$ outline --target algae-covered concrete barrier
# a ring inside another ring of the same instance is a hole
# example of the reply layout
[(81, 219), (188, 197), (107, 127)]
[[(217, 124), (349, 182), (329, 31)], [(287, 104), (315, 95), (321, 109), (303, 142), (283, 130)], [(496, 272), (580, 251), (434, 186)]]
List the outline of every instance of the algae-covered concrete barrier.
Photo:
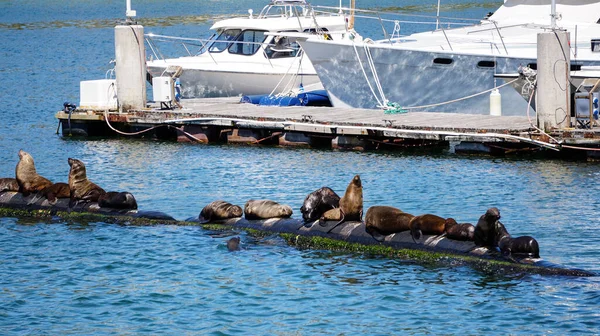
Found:
[(539, 259), (522, 259), (517, 262), (506, 260), (498, 251), (476, 246), (473, 242), (452, 240), (442, 236), (425, 236), (418, 242), (413, 241), (409, 231), (378, 237), (374, 237), (367, 233), (363, 222), (345, 222), (332, 229), (336, 222), (327, 222), (321, 225), (317, 222), (304, 224), (302, 220), (292, 218), (259, 220), (247, 220), (243, 218), (236, 218), (200, 224), (196, 218), (180, 221), (161, 212), (155, 211), (124, 210), (101, 208), (95, 203), (88, 203), (84, 205), (78, 205), (69, 211), (68, 206), (68, 199), (60, 199), (53, 206), (45, 199), (35, 201), (34, 196), (24, 197), (18, 192), (1, 192), (0, 197), (0, 217), (32, 217), (44, 219), (56, 216), (70, 220), (91, 220), (130, 225), (196, 225), (215, 230), (246, 230), (252, 233), (277, 234), (286, 240), (290, 245), (302, 248), (322, 249), (365, 253), (425, 263), (433, 263), (453, 265), (466, 265), (489, 272), (512, 273), (526, 273), (546, 275), (581, 276), (596, 276), (597, 274), (584, 270), (568, 268)]

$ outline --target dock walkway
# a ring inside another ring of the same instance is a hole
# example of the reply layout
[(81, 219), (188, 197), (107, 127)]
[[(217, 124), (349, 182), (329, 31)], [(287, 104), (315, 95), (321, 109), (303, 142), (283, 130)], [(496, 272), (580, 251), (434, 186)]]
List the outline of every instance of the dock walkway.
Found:
[[(239, 103), (239, 97), (222, 98), (186, 99), (182, 101), (183, 109), (162, 109), (157, 105), (151, 105), (148, 109), (133, 110), (123, 113), (80, 108), (70, 114), (61, 110), (56, 115), (62, 125), (63, 135), (69, 133), (102, 136), (114, 135), (116, 130), (123, 134), (155, 129), (154, 136), (161, 138), (174, 138), (181, 141), (276, 144), (286, 146), (329, 147), (343, 149), (366, 150), (431, 146), (436, 147), (442, 146), (457, 151), (495, 153), (504, 154), (510, 152), (537, 149), (560, 151), (560, 145), (549, 141), (547, 136), (538, 132), (531, 124), (528, 117), (425, 112), (387, 113), (381, 110), (343, 108), (294, 106), (290, 107), (261, 106)], [(595, 147), (600, 146), (598, 131), (569, 129), (552, 135), (570, 143)]]

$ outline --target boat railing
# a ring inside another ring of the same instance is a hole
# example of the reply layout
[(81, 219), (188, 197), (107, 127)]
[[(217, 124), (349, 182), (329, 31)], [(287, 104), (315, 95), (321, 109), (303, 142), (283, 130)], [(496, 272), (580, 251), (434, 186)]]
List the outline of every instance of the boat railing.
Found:
[[(226, 41), (218, 41), (212, 38), (207, 39), (178, 37), (174, 36), (160, 35), (150, 33), (145, 35), (146, 42), (151, 51), (151, 59), (162, 60), (168, 59), (163, 54), (158, 46), (157, 42), (165, 42), (177, 45), (181, 45), (185, 50), (186, 56), (198, 56), (202, 54), (207, 53), (215, 64), (218, 64), (217, 60), (213, 57), (213, 53), (207, 52), (213, 42), (227, 43), (228, 46), (234, 43), (236, 44), (253, 45), (257, 46), (261, 51), (272, 67), (271, 58), (268, 53), (268, 48), (277, 47), (278, 45), (274, 43), (260, 42), (234, 41), (236, 40)], [(197, 52), (191, 52), (191, 46), (199, 48)], [(276, 52), (278, 50), (272, 49)], [(293, 51), (297, 51), (295, 48)]]
[[(356, 19), (373, 20), (378, 22), (383, 33), (383, 39), (377, 41), (382, 41), (387, 40), (388, 43), (394, 44), (402, 40), (401, 38), (409, 35), (413, 33), (436, 30), (441, 32), (444, 36), (451, 50), (452, 44), (459, 42), (451, 41), (448, 31), (452, 29), (476, 24), (480, 24), (483, 30), (494, 30), (506, 54), (508, 54), (508, 50), (500, 31), (501, 27), (495, 21), (484, 18), (480, 19), (464, 18), (422, 14), (382, 11), (361, 9), (342, 7), (316, 6), (312, 6), (313, 10), (315, 14), (334, 10), (338, 10), (348, 16), (353, 15)], [(364, 34), (363, 27), (356, 25), (356, 29), (360, 34)], [(408, 33), (402, 34), (401, 27), (407, 27)], [(389, 28), (390, 24), (393, 28)], [(388, 33), (391, 29), (392, 33)]]

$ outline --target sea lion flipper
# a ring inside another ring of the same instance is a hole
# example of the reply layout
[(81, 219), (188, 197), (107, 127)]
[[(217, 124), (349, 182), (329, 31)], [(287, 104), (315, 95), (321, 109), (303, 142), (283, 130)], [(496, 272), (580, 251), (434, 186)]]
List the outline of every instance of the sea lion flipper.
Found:
[(345, 219), (345, 215), (344, 211), (340, 208), (339, 213), (340, 211), (340, 221), (337, 222), (332, 228), (327, 231), (327, 233), (329, 233), (338, 226), (343, 223)]

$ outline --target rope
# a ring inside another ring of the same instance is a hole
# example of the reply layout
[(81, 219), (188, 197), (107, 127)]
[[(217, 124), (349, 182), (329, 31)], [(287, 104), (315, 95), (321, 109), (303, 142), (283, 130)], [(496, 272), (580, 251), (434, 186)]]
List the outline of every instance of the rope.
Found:
[(460, 101), (469, 99), (483, 94), (488, 93), (496, 89), (499, 89), (503, 87), (511, 84), (520, 79), (516, 77), (516, 79), (496, 87), (471, 95), (456, 99), (440, 103), (419, 106), (403, 107), (404, 109), (409, 110), (425, 108), (433, 107), (447, 104), (454, 103)]
[(366, 73), (364, 69), (364, 67), (357, 50), (355, 43), (353, 41), (353, 44), (354, 50), (360, 65), (362, 72), (367, 83), (372, 93), (374, 98), (377, 100), (378, 106), (383, 106), (383, 104), (379, 99), (374, 90)]

